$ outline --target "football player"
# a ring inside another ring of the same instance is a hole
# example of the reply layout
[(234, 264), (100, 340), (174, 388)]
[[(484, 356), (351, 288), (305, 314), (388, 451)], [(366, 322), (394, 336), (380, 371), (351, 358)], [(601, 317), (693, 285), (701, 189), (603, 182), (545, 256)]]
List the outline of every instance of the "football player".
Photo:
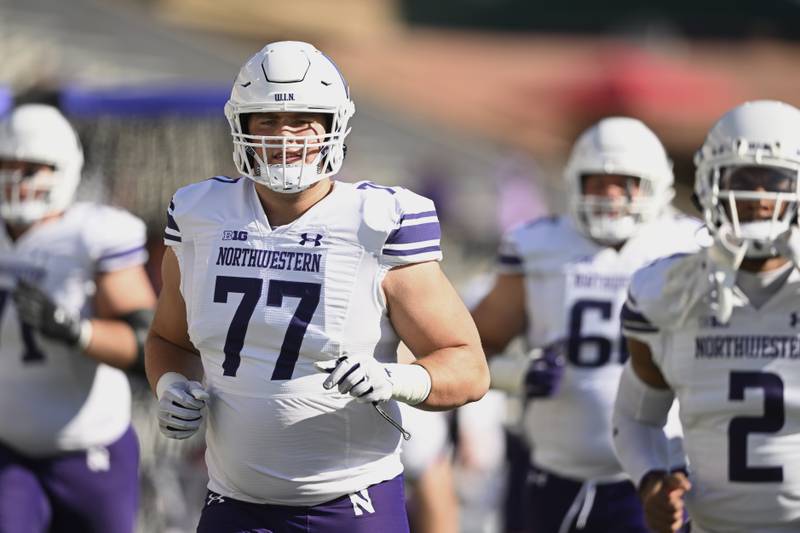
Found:
[(577, 138), (564, 173), (569, 191), (570, 215), (539, 219), (509, 232), (500, 247), (499, 272), (494, 287), (473, 312), (487, 354), (500, 354), (515, 336), (525, 333), (526, 341), (541, 356), (533, 358), (493, 359), (493, 386), (523, 391), (531, 400), (523, 417), (524, 433), (532, 448), (527, 501), (529, 531), (553, 533), (569, 531), (606, 532), (613, 531), (646, 532), (636, 491), (615, 456), (611, 436), (611, 414), (617, 386), (627, 353), (620, 337), (619, 315), (633, 271), (660, 256), (693, 247), (699, 223), (668, 211), (673, 192), (673, 175), (670, 162), (660, 141), (642, 122), (631, 118), (614, 117), (601, 120)]
[[(225, 109), (233, 138), (235, 163), (242, 177), (217, 177), (179, 189), (169, 207), (165, 237), (164, 284), (147, 344), (147, 374), (160, 402), (161, 429), (169, 438), (188, 438), (205, 418), (210, 491), (197, 531), (218, 533), (257, 529), (312, 532), (407, 531), (399, 453), (400, 434), (387, 420), (399, 417), (398, 401), (430, 410), (449, 409), (480, 398), (488, 388), (489, 376), (478, 335), (467, 311), (440, 269), (440, 229), (433, 202), (408, 190), (365, 182), (350, 184), (331, 180), (342, 166), (349, 120), (355, 111), (347, 84), (333, 61), (310, 44), (299, 42), (270, 43), (242, 66)], [(400, 338), (418, 359), (411, 365), (395, 362)]]
[(16, 108), (0, 124), (0, 286), (0, 532), (61, 532), (132, 533), (138, 498), (138, 443), (130, 425), (130, 390), (124, 369), (143, 368), (143, 344), (156, 300), (142, 264), (146, 259), (144, 223), (126, 212), (110, 207), (72, 201), (81, 176), (83, 157), (78, 137), (66, 119), (55, 108), (31, 103)]
[[(661, 260), (635, 274), (621, 318), (632, 358), (623, 373), (615, 409), (615, 447), (626, 470), (638, 485), (650, 528), (658, 532), (676, 531), (686, 503), (694, 532), (784, 532), (800, 530), (800, 353), (800, 337), (797, 305), (800, 294), (798, 213), (800, 156), (800, 110), (778, 101), (753, 101), (732, 109), (714, 125), (696, 156), (695, 192), (713, 240), (702, 251)], [(662, 457), (664, 415), (674, 396), (678, 398), (690, 473), (667, 473)]]

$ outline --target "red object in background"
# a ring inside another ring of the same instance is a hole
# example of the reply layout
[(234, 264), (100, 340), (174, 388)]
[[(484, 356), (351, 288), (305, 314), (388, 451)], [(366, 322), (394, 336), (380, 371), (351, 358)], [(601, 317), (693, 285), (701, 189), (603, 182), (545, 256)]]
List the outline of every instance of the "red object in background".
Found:
[(742, 101), (735, 79), (729, 75), (704, 70), (693, 66), (690, 62), (674, 60), (653, 54), (636, 48), (618, 45), (604, 48), (574, 66), (577, 75), (564, 87), (559, 88), (557, 96), (563, 108), (579, 115), (604, 116), (611, 114), (621, 114), (637, 116), (647, 121), (663, 121), (670, 124), (679, 123), (690, 125), (699, 124), (706, 128), (728, 109)]

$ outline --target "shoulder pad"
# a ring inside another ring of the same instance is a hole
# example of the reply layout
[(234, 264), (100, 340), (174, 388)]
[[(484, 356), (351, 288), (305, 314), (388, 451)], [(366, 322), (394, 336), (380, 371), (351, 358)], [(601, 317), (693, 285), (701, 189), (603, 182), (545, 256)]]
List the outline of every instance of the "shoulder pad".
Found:
[(122, 209), (106, 205), (88, 204), (86, 208), (87, 212), (83, 227), (83, 238), (92, 259), (95, 263), (98, 271), (105, 272), (117, 270), (144, 263), (148, 256), (146, 249), (146, 227), (141, 219)]
[(241, 192), (241, 186), (236, 186), (243, 178), (230, 178), (223, 176), (215, 176), (206, 180), (184, 186), (177, 190), (170, 201), (167, 211), (166, 226), (164, 236), (164, 244), (171, 246), (177, 246), (182, 242), (191, 239), (191, 229), (196, 226), (200, 217), (207, 216), (215, 206), (230, 206), (224, 199), (225, 194), (236, 194)]
[(402, 187), (388, 187), (376, 185), (369, 182), (361, 182), (355, 185), (356, 189), (363, 191), (362, 212), (364, 225), (372, 236), (371, 240), (375, 247), (373, 251), (380, 254), (381, 262), (390, 266), (395, 266), (433, 260), (441, 260), (442, 255), (440, 246), (441, 232), (435, 206), (431, 200)]
[(627, 301), (624, 305), (621, 316), (623, 328), (626, 334), (647, 333), (654, 333), (664, 328), (669, 329), (681, 325), (697, 301), (705, 295), (707, 289), (703, 254), (696, 253), (692, 254), (681, 253), (659, 259), (637, 271), (630, 283)]

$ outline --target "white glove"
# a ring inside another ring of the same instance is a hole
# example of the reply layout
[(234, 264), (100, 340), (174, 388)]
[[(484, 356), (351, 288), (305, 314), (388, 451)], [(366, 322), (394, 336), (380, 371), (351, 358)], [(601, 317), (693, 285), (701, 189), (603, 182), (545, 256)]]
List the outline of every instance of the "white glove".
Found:
[(159, 400), (158, 415), (160, 432), (168, 438), (179, 439), (185, 439), (191, 437), (198, 430), (202, 423), (203, 414), (202, 410), (205, 406), (209, 396), (200, 382), (188, 380), (185, 376), (175, 372), (166, 372), (159, 380), (156, 387), (157, 396)]
[(419, 365), (411, 364), (381, 363), (372, 358), (358, 359), (343, 356), (335, 360), (315, 362), (316, 369), (330, 374), (323, 383), (323, 387), (329, 390), (336, 386), (341, 394), (349, 394), (361, 403), (380, 402), (392, 399), (415, 405), (425, 400), (430, 392), (431, 384), (430, 376), (425, 368)]

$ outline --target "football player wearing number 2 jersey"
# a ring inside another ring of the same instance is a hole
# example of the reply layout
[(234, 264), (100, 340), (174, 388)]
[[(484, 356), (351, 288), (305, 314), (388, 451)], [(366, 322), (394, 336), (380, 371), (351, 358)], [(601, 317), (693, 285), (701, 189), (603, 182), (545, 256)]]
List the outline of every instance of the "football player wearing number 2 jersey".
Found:
[[(399, 454), (401, 433), (386, 421), (399, 419), (398, 401), (432, 410), (450, 409), (484, 396), (490, 378), (477, 332), (466, 309), (440, 269), (440, 229), (433, 202), (404, 188), (332, 181), (345, 156), (344, 143), (354, 106), (342, 74), (329, 58), (306, 42), (275, 42), (258, 51), (240, 70), (225, 110), (230, 124), (239, 178), (217, 177), (179, 189), (169, 206), (165, 236), (164, 283), (147, 346), (147, 374), (158, 397), (161, 431), (170, 438), (185, 438), (194, 433), (205, 418), (210, 492), (197, 531), (219, 533), (258, 530), (296, 532), (407, 532)], [(401, 338), (418, 359), (412, 364), (397, 364), (396, 349)]]
[[(732, 109), (714, 125), (696, 156), (695, 193), (713, 240), (700, 252), (661, 260), (635, 274), (621, 318), (632, 356), (623, 374), (615, 408), (615, 446), (625, 468), (638, 485), (649, 525), (656, 532), (675, 532), (686, 505), (692, 521), (692, 532), (780, 533), (800, 529), (800, 341), (798, 307), (800, 292), (800, 233), (797, 226), (800, 159), (800, 110), (778, 101), (753, 101)], [(661, 427), (672, 397), (678, 398), (690, 474), (667, 473), (659, 453), (665, 439)]]
[[(663, 255), (694, 248), (698, 222), (668, 211), (673, 192), (673, 174), (665, 150), (655, 135), (640, 120), (610, 116), (591, 127), (577, 139), (565, 171), (571, 203), (570, 216), (544, 218), (510, 231), (501, 245), (496, 285), (473, 312), (486, 351), (490, 356), (502, 352), (512, 338), (523, 333), (537, 355), (530, 359), (492, 357), (492, 386), (523, 392), (529, 400), (523, 419), (525, 440), (532, 446), (532, 468), (527, 477), (527, 518), (516, 518), (525, 531), (552, 533), (575, 531), (604, 533), (613, 531), (646, 532), (635, 489), (614, 454), (611, 435), (611, 416), (616, 390), (627, 354), (620, 335), (619, 315), (633, 271)], [(678, 447), (673, 466), (682, 466), (683, 459)]]

